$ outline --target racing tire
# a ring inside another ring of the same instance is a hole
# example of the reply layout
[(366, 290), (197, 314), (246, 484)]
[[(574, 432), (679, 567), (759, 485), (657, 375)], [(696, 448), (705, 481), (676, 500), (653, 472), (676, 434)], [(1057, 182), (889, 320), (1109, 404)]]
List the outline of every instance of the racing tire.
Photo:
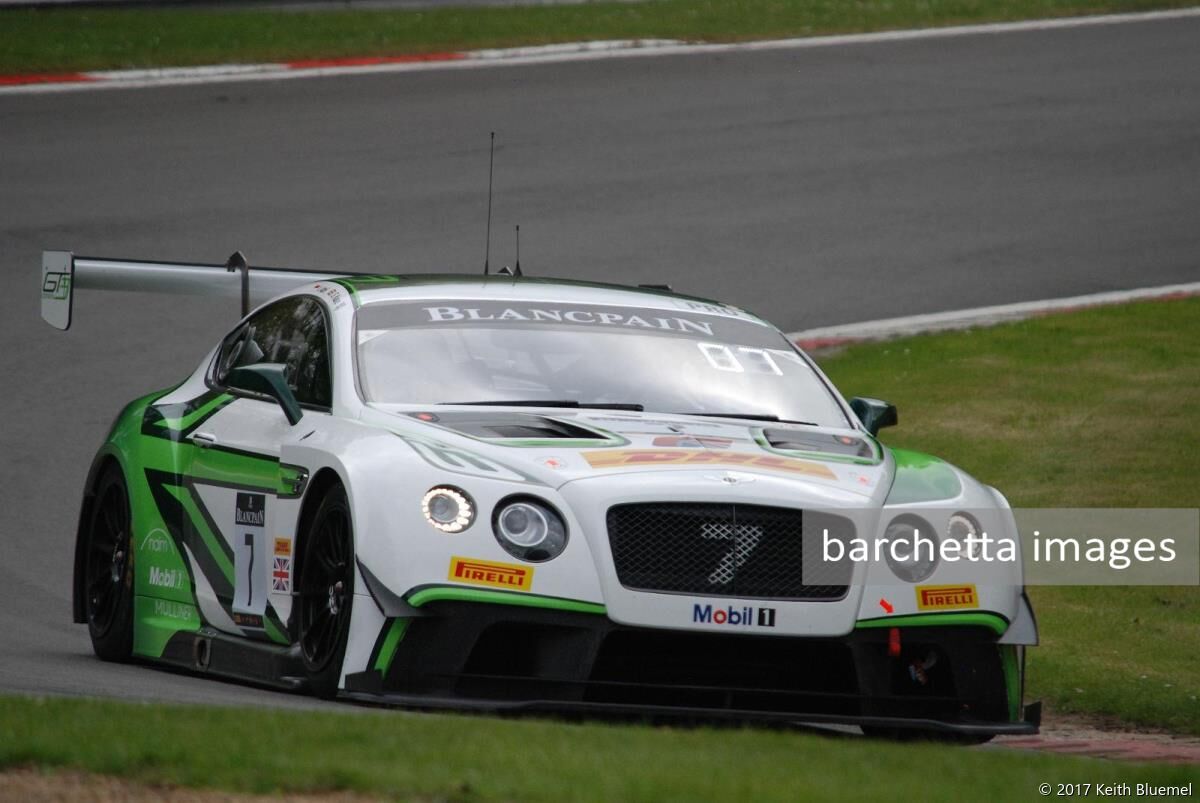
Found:
[(83, 584), (86, 618), (94, 651), (102, 660), (120, 662), (130, 660), (133, 643), (133, 600), (134, 556), (132, 548), (132, 521), (127, 488), (121, 471), (116, 465), (109, 465), (102, 472), (96, 484), (86, 533)]
[(336, 697), (350, 629), (355, 576), (352, 521), (347, 497), (343, 486), (335, 485), (326, 492), (308, 529), (304, 535), (298, 583), (298, 639), (310, 689), (319, 697), (330, 699)]

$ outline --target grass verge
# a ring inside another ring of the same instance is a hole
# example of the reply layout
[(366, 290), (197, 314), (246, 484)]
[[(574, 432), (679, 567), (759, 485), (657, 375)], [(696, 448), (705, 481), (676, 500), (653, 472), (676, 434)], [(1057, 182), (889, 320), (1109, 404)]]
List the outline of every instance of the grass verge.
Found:
[(842, 0), (651, 0), (643, 3), (588, 3), (576, 5), (407, 10), (350, 10), (306, 12), (253, 9), (68, 9), (0, 10), (0, 73), (48, 72), (400, 54), (603, 39), (640, 38), (671, 38), (695, 41), (726, 41), (871, 31), (1099, 13), (1138, 11), (1194, 5), (1195, 0), (863, 0), (853, 3)]
[[(821, 362), (843, 393), (890, 399), (899, 407), (901, 426), (884, 432), (886, 442), (939, 455), (1004, 492), (1015, 507), (1200, 507), (1200, 457), (1195, 432), (1200, 411), (1200, 298), (1109, 307), (979, 330), (918, 337), (855, 347)], [(1200, 735), (1200, 666), (1194, 658), (1200, 643), (1200, 587), (1038, 587), (1030, 589), (1042, 633), (1042, 646), (1030, 652), (1029, 694), (1048, 700), (1056, 710), (1116, 717), (1129, 722)]]
[(379, 712), (324, 713), (144, 705), (89, 700), (0, 698), (0, 766), (34, 765), (75, 768), (144, 782), (261, 793), (350, 790), (400, 799), (483, 801), (502, 800), (540, 801), (797, 800), (812, 799), (853, 801), (915, 795), (924, 801), (961, 800), (963, 788), (986, 800), (1025, 800), (1037, 797), (1037, 785), (1048, 782), (1147, 782), (1170, 785), (1200, 782), (1200, 767), (1128, 765), (1069, 757), (850, 740), (835, 745), (829, 738), (788, 731), (677, 729)]

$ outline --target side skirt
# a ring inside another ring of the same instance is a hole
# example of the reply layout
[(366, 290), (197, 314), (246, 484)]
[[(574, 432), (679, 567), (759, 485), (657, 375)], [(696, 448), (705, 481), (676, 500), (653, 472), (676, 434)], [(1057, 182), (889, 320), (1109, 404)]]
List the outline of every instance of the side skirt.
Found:
[(380, 706), (432, 711), (452, 711), (499, 715), (581, 715), (600, 719), (611, 718), (617, 720), (685, 721), (698, 724), (719, 724), (778, 723), (814, 725), (850, 725), (971, 735), (1029, 735), (1038, 733), (1041, 717), (1040, 703), (1025, 707), (1023, 720), (1016, 722), (950, 722), (934, 719), (857, 715), (789, 713), (740, 710), (553, 700), (497, 701), (391, 693), (375, 694), (357, 691), (339, 693), (339, 699)]
[(160, 657), (155, 660), (201, 675), (210, 675), (257, 684), (284, 691), (306, 692), (307, 683), (299, 645), (283, 646), (265, 642), (251, 641), (205, 627), (196, 632), (178, 632), (170, 638)]

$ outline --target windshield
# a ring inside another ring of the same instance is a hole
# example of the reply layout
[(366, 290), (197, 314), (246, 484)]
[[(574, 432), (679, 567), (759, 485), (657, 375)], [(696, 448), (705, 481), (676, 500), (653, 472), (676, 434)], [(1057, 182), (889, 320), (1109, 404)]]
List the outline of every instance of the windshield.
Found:
[(356, 327), (360, 386), (368, 402), (402, 404), (499, 403), (598, 406), (631, 406), (653, 412), (758, 417), (846, 428), (848, 421), (819, 376), (776, 329), (734, 313), (708, 314), (684, 308), (677, 310), (546, 302), (452, 300), (372, 304), (358, 310)]

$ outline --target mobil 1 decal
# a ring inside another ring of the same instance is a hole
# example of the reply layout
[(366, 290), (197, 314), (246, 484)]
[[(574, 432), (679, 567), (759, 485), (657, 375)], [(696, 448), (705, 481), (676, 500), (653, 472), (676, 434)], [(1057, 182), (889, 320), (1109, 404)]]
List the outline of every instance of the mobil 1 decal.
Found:
[(269, 587), (267, 568), (272, 557), (266, 534), (266, 498), (265, 494), (237, 492), (236, 496), (234, 538), (234, 596), (232, 610), (234, 623), (243, 628), (262, 629)]

